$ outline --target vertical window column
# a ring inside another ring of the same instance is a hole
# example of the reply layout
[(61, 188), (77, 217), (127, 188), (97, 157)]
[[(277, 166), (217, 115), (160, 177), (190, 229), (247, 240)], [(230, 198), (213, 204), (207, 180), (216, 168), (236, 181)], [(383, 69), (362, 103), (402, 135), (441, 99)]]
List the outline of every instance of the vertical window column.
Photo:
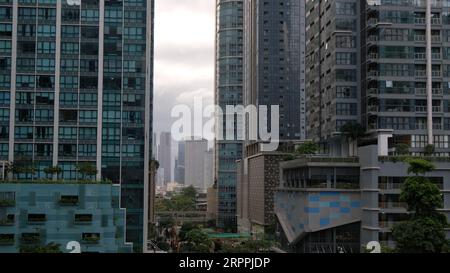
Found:
[(13, 10), (12, 33), (12, 42), (11, 67), (10, 102), (10, 107), (9, 132), (10, 130), (9, 137), (9, 153), (8, 160), (13, 163), (14, 160), (14, 140), (15, 136), (14, 132), (15, 124), (15, 117), (16, 95), (16, 80), (17, 46), (18, 19), (18, 1), (13, 1)]
[(104, 56), (104, 36), (105, 14), (105, 0), (100, 0), (99, 14), (99, 38), (98, 61), (98, 98), (97, 121), (97, 155), (96, 163), (98, 172), (97, 175), (97, 180), (101, 180), (101, 171), (102, 165), (101, 161), (102, 155), (102, 132), (103, 110), (103, 78)]

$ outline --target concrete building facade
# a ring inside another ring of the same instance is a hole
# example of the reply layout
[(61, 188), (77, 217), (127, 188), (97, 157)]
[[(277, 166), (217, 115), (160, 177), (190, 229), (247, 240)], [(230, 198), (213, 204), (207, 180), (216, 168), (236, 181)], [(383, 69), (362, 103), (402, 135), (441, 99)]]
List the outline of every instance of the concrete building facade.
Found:
[(1, 182), (0, 187), (0, 253), (18, 253), (22, 248), (42, 246), (52, 243), (59, 244), (61, 252), (69, 252), (73, 249), (65, 249), (69, 242), (74, 241), (80, 243), (80, 252), (101, 252), (108, 253), (133, 252), (133, 244), (125, 242), (125, 209), (120, 209), (120, 187), (116, 185), (97, 183), (84, 184), (58, 183), (15, 183)]

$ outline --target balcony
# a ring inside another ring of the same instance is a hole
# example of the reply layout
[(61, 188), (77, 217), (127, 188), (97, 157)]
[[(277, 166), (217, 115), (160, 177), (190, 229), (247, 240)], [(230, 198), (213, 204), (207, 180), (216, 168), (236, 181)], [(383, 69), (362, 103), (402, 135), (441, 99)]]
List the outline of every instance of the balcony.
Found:
[(433, 113), (438, 113), (442, 112), (442, 107), (440, 106), (433, 106), (432, 109)]
[(392, 209), (403, 208), (407, 209), (407, 203), (403, 202), (379, 202), (379, 207), (385, 209)]
[(31, 224), (43, 224), (46, 220), (46, 215), (44, 214), (28, 214), (28, 223)]
[(369, 105), (367, 109), (369, 113), (370, 112), (379, 112), (379, 106), (375, 105)]
[(441, 88), (433, 88), (432, 90), (432, 94), (435, 95), (443, 95), (443, 89)]
[(442, 75), (441, 71), (432, 71), (432, 77), (441, 77)]
[(370, 70), (372, 71), (368, 71), (367, 75), (369, 76), (367, 77), (378, 77), (379, 75), (379, 71), (375, 70)]
[(441, 23), (441, 18), (431, 18), (431, 24), (436, 25), (440, 25)]
[(426, 95), (426, 88), (415, 88), (415, 94), (418, 95)]
[(427, 111), (427, 106), (415, 106), (415, 111), (418, 112), (422, 112), (426, 113)]
[(432, 36), (431, 40), (432, 38), (432, 42), (441, 42), (441, 36), (434, 35), (436, 36)]
[(426, 53), (415, 53), (414, 56), (416, 60), (425, 60), (426, 58)]
[(379, 183), (379, 189), (386, 190), (400, 190), (403, 184), (404, 183)]
[(75, 214), (74, 219), (74, 223), (77, 224), (91, 224), (92, 222), (93, 217), (92, 214)]
[(390, 229), (393, 228), (394, 225), (398, 223), (399, 222), (391, 221), (379, 221), (379, 227), (382, 228), (386, 228)]
[(415, 125), (415, 129), (420, 130), (426, 130), (427, 128), (427, 124), (421, 123), (416, 123)]
[(5, 246), (14, 245), (15, 241), (14, 234), (0, 234), (0, 246)]
[(5, 217), (1, 219), (0, 220), (0, 226), (13, 226), (15, 222), (15, 215), (13, 214), (9, 214)]
[(418, 17), (414, 18), (415, 25), (416, 24), (421, 25), (425, 25), (426, 23), (426, 18), (424, 17)]
[(100, 240), (100, 234), (98, 233), (83, 233), (82, 235), (82, 239), (83, 243), (90, 244), (98, 244)]
[(378, 59), (378, 55), (379, 57), (378, 53), (374, 52), (370, 53), (368, 53), (368, 59)]
[(5, 199), (0, 199), (0, 207), (14, 207), (15, 205), (15, 199), (3, 198)]
[(442, 54), (440, 53), (432, 53), (432, 59), (434, 60), (438, 60), (442, 59)]
[(416, 70), (415, 73), (415, 77), (427, 77), (427, 75), (426, 70)]
[(367, 94), (370, 95), (378, 95), (379, 93), (379, 89), (377, 88), (370, 88), (367, 90)]
[(40, 233), (22, 233), (21, 238), (21, 243), (26, 244), (37, 244), (41, 242), (41, 237)]
[(378, 18), (369, 18), (367, 21), (367, 25), (369, 26), (373, 26), (377, 24), (379, 22)]
[(442, 130), (443, 128), (442, 124), (435, 124), (437, 123), (433, 124), (433, 130)]
[(74, 206), (78, 205), (79, 201), (79, 200), (78, 196), (77, 196), (64, 195), (60, 197), (59, 204), (63, 206)]
[(373, 43), (378, 42), (379, 38), (379, 37), (375, 35), (372, 35), (368, 36), (367, 40), (368, 42), (372, 42)]
[(414, 35), (414, 41), (419, 42), (425, 42), (426, 40), (426, 36), (424, 35)]

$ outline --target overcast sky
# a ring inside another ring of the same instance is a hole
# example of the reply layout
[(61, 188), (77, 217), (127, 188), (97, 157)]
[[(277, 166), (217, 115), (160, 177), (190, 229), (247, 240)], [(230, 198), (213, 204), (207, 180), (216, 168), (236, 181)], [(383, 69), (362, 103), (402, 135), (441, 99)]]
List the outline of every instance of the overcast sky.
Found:
[(213, 97), (214, 78), (215, 0), (155, 0), (155, 57), (154, 98), (154, 130), (159, 138), (160, 131), (170, 131), (172, 122), (170, 115), (172, 107), (177, 104), (185, 104), (192, 105), (194, 96), (202, 96), (205, 100), (205, 104), (212, 103)]

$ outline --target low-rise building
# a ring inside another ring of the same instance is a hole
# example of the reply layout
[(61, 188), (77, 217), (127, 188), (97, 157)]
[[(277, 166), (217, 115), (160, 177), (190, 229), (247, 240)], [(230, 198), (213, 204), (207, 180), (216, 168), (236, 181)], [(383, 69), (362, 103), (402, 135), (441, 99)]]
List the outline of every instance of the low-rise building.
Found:
[[(407, 205), (399, 200), (401, 186), (408, 176), (408, 164), (397, 157), (388, 155), (386, 137), (379, 137), (377, 141), (369, 142), (358, 147), (358, 157), (320, 157), (316, 156), (302, 157), (293, 160), (280, 163), (280, 180), (275, 193), (275, 212), (278, 224), (277, 229), (279, 237), (284, 249), (293, 252), (316, 253), (339, 252), (360, 252), (370, 241), (376, 241), (385, 246), (394, 247), (395, 243), (391, 230), (394, 224), (406, 219), (408, 215)], [(448, 168), (450, 161), (449, 157), (422, 157), (432, 162), (436, 168), (425, 175), (437, 185), (443, 194), (444, 202), (444, 208), (440, 210), (450, 219), (450, 169)], [(450, 238), (450, 230), (446, 230), (447, 238)]]
[(272, 233), (276, 224), (274, 209), (274, 191), (279, 183), (279, 163), (294, 152), (296, 146), (302, 142), (296, 141), (286, 141), (281, 143), (276, 151), (268, 152), (262, 150), (262, 143), (255, 143), (251, 144), (246, 147), (246, 156), (237, 162), (237, 178), (236, 193), (237, 213), (238, 233), (251, 234), (256, 236), (267, 233)]
[(0, 253), (17, 252), (25, 248), (31, 249), (38, 246), (44, 246), (51, 243), (59, 244), (61, 252), (71, 252), (66, 249), (68, 243), (72, 241), (79, 243), (81, 252), (103, 252), (107, 253), (132, 252), (134, 244), (125, 242), (125, 209), (120, 209), (120, 187), (107, 182), (87, 183), (63, 182), (59, 183), (55, 181), (37, 182), (30, 182), (24, 183), (0, 182)]

